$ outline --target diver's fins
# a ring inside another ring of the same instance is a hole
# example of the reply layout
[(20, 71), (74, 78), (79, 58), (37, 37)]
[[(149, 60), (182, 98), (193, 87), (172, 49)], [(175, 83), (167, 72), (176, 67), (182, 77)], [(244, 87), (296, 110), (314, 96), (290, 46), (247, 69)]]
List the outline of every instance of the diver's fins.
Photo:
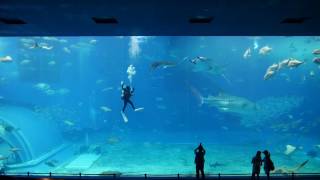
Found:
[(144, 107), (139, 107), (141, 108), (136, 108), (134, 111), (136, 112), (144, 110)]
[(128, 119), (124, 112), (121, 110), (121, 114), (124, 121), (126, 124), (128, 121)]

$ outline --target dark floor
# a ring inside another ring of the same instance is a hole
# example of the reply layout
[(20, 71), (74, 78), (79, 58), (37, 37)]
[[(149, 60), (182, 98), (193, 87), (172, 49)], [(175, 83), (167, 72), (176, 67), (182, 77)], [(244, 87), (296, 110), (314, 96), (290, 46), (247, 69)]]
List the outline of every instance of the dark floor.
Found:
[[(0, 176), (0, 179), (3, 180), (7, 179), (12, 180), (48, 180), (53, 179), (60, 180), (67, 179), (65, 180), (72, 179), (86, 180), (89, 179), (117, 179), (126, 180), (124, 179), (133, 180), (151, 179), (158, 180), (170, 180), (183, 179), (187, 180), (196, 179), (193, 177), (169, 177), (163, 176), (149, 177), (145, 178), (144, 176), (135, 177), (131, 176), (120, 176), (122, 177), (116, 176), (117, 177), (109, 176), (58, 176), (53, 177), (45, 176), (29, 176), (31, 177), (23, 176)], [(271, 177), (271, 180), (320, 180), (320, 176), (318, 175), (309, 175), (307, 176), (279, 176)], [(249, 176), (221, 176), (220, 178), (217, 176), (209, 176), (211, 177), (206, 177), (206, 180), (220, 180), (218, 179), (225, 180), (249, 180), (252, 178)], [(267, 178), (263, 176), (259, 178), (261, 179), (259, 180), (264, 180)]]

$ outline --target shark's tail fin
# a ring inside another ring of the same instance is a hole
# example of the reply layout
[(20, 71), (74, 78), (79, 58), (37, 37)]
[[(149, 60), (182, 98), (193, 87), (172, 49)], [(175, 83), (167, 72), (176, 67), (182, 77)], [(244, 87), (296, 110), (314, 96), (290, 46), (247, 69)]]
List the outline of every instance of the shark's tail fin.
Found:
[(203, 97), (198, 90), (194, 87), (190, 85), (189, 86), (192, 93), (196, 98), (199, 104), (197, 105), (202, 106), (204, 103), (204, 98)]

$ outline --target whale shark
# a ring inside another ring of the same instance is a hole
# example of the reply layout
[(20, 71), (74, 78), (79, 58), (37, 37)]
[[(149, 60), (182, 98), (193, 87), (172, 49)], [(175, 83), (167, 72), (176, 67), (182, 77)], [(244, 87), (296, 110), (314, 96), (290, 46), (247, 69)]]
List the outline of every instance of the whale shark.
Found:
[(193, 94), (198, 100), (200, 106), (201, 106), (205, 104), (211, 107), (213, 107), (217, 108), (220, 112), (224, 112), (233, 113), (240, 115), (248, 115), (249, 113), (256, 112), (258, 109), (257, 105), (253, 102), (243, 97), (235, 96), (224, 93), (219, 93), (217, 96), (209, 95), (205, 97), (200, 94), (198, 90), (191, 86), (190, 87), (191, 91)]
[(219, 111), (239, 114), (243, 114), (247, 115), (249, 113), (257, 111), (258, 108), (255, 103), (243, 97), (228, 95), (230, 94), (221, 93), (215, 96), (210, 95), (206, 97), (200, 97), (200, 104), (206, 104), (211, 107), (216, 107)]
[(209, 95), (205, 97), (201, 95), (199, 91), (195, 87), (189, 86), (193, 95), (197, 98), (200, 106), (205, 105), (216, 108), (220, 112), (224, 113), (228, 113), (239, 117), (241, 124), (246, 127), (254, 127), (263, 126), (265, 122), (270, 122), (275, 123), (276, 119), (277, 121), (281, 115), (288, 113), (292, 110), (300, 105), (304, 98), (292, 96), (276, 97), (266, 97), (256, 101), (252, 101), (244, 97), (236, 96), (224, 93), (220, 93), (214, 96), (213, 95)]

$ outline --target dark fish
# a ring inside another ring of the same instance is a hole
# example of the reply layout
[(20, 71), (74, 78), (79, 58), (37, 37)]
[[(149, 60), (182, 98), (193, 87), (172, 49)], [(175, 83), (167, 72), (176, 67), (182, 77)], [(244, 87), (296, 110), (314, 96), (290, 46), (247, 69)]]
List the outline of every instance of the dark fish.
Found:
[(102, 147), (100, 146), (98, 146), (94, 148), (93, 151), (93, 152), (97, 154), (101, 154), (102, 152)]
[(313, 62), (316, 64), (320, 64), (320, 58), (317, 57), (313, 59)]
[(52, 160), (51, 161), (51, 162), (56, 164), (56, 163), (60, 162), (58, 160), (54, 159)]
[(307, 160), (305, 161), (296, 167), (296, 169), (292, 172), (295, 172), (299, 170), (305, 166), (309, 161), (310, 160)]
[(226, 165), (218, 162), (214, 162), (216, 163), (211, 163), (208, 165), (212, 168), (215, 168), (224, 166)]
[(36, 42), (34, 42), (34, 44), (33, 48), (37, 48), (40, 47), (38, 43)]
[(45, 164), (50, 167), (56, 167), (56, 164), (54, 162), (50, 161), (46, 161)]
[(82, 153), (87, 153), (89, 150), (89, 146), (87, 145), (81, 145), (79, 148), (80, 155)]
[(152, 70), (154, 70), (161, 67), (163, 68), (172, 67), (176, 66), (176, 63), (172, 61), (156, 61), (154, 62), (150, 65)]
[(8, 158), (8, 157), (1, 155), (0, 156), (0, 160), (7, 160)]
[(7, 125), (4, 127), (7, 132), (11, 132), (20, 130), (20, 128), (16, 128), (10, 125)]
[(192, 59), (190, 59), (190, 62), (194, 64), (196, 64), (200, 62), (208, 61), (209, 59), (205, 57), (199, 56), (196, 57)]
[(315, 51), (314, 49), (312, 53), (315, 55), (320, 55), (320, 49), (315, 49)]
[(307, 152), (307, 156), (311, 157), (312, 158), (318, 157), (318, 152), (315, 150), (311, 150)]
[(119, 171), (104, 171), (100, 173), (101, 176), (108, 175), (113, 175), (120, 176), (122, 173)]

